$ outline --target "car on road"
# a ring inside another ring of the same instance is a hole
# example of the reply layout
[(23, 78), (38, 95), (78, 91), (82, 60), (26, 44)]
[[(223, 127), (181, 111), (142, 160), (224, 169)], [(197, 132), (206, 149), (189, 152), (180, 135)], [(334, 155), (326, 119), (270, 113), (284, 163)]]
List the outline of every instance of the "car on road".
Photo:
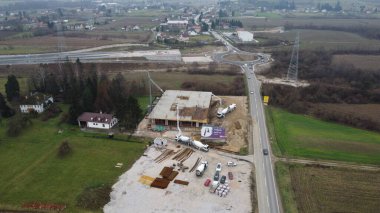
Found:
[(216, 171), (219, 172), (221, 172), (222, 166), (221, 162), (220, 164), (219, 162), (216, 167)]
[(263, 153), (264, 155), (268, 155), (269, 151), (268, 153), (268, 149), (263, 149)]
[(250, 94), (254, 94), (253, 90), (252, 92), (251, 90)]
[(226, 182), (226, 176), (223, 175), (220, 180), (220, 183), (223, 184)]
[(205, 181), (204, 186), (208, 187), (210, 185), (211, 181), (209, 178)]
[(251, 79), (251, 77), (248, 77), (248, 79)]
[(228, 174), (229, 180), (233, 180), (233, 176), (232, 172), (228, 172)]

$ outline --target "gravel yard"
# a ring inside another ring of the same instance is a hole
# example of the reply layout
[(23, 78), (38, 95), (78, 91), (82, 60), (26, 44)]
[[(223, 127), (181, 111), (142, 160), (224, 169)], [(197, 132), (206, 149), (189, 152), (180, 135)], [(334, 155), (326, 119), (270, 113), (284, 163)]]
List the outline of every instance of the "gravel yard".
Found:
[[(252, 164), (246, 161), (234, 159), (234, 157), (239, 157), (212, 150), (206, 153), (196, 150), (183, 164), (189, 168), (185, 172), (179, 171), (177, 166), (174, 170), (180, 173), (174, 178), (176, 179), (190, 182), (187, 186), (176, 184), (172, 180), (166, 189), (153, 188), (138, 181), (143, 175), (155, 178), (160, 176), (160, 172), (165, 166), (169, 167), (179, 162), (172, 159), (174, 155), (160, 163), (154, 161), (163, 151), (150, 146), (142, 157), (133, 165), (131, 169), (119, 177), (119, 181), (113, 186), (113, 190), (111, 194), (111, 201), (104, 208), (104, 212), (108, 213), (141, 212), (227, 212), (238, 212), (240, 213), (251, 212), (252, 204), (250, 195), (251, 191), (251, 180), (250, 176), (252, 169)], [(218, 162), (222, 163), (222, 167), (221, 176), (226, 175), (231, 192), (225, 197), (220, 197), (213, 193), (209, 193), (209, 188), (203, 185), (207, 178), (212, 179), (214, 175), (216, 166)], [(202, 177), (196, 177), (195, 171), (189, 172), (199, 157), (203, 157), (201, 161), (208, 160), (208, 167)], [(166, 148), (175, 151), (188, 147), (184, 145), (178, 148), (177, 143), (169, 142)], [(233, 161), (237, 163), (237, 167), (227, 167), (227, 161)], [(228, 172), (232, 172), (234, 177), (232, 181), (228, 179)]]

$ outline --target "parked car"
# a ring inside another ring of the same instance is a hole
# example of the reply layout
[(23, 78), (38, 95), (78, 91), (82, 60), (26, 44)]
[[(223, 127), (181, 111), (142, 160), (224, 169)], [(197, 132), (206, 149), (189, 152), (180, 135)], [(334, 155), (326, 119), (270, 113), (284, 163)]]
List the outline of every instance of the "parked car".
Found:
[(220, 183), (223, 184), (226, 182), (226, 176), (223, 175), (220, 180)]
[(233, 180), (233, 176), (232, 172), (228, 172), (228, 174), (229, 180)]
[(209, 178), (205, 181), (204, 186), (208, 187), (210, 185), (211, 181)]
[(219, 171), (216, 171), (215, 176), (214, 174), (214, 179), (212, 180), (216, 181), (219, 181), (220, 175)]
[(230, 167), (238, 166), (237, 165), (237, 163), (235, 162), (229, 161), (228, 163), (227, 161), (227, 166)]
[(216, 171), (219, 172), (221, 172), (222, 167), (221, 163), (218, 163), (216, 167)]
[(264, 155), (268, 155), (269, 151), (268, 153), (268, 149), (263, 149), (263, 153)]

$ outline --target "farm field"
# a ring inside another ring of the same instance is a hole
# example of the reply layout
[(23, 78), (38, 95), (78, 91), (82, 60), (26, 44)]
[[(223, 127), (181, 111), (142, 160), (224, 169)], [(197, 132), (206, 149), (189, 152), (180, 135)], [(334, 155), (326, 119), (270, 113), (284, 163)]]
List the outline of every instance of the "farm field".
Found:
[(281, 34), (265, 33), (261, 33), (259, 34), (269, 38), (276, 39), (285, 40), (293, 42), (298, 31), (300, 34), (300, 49), (320, 49), (322, 48), (326, 50), (344, 50), (348, 49), (371, 50), (378, 50), (380, 47), (380, 40), (368, 39), (353, 33), (343, 32), (339, 31), (321, 30), (291, 30), (285, 32)]
[[(182, 84), (187, 81), (192, 81), (197, 82), (200, 84), (207, 84), (211, 82), (216, 83), (221, 83), (228, 84), (232, 83), (236, 76), (222, 75), (210, 75), (190, 74), (183, 72), (151, 72), (150, 74), (152, 79), (163, 89), (180, 89)], [(124, 73), (125, 77), (129, 82), (134, 81), (141, 83), (147, 83), (147, 76), (146, 72), (134, 72), (132, 73)], [(153, 91), (157, 91), (157, 89), (153, 87)]]
[[(276, 165), (276, 170), (286, 171), (282, 176), (276, 175), (279, 179), (281, 195), (291, 195), (290, 199), (282, 197), (283, 203), (285, 203), (285, 212), (308, 212), (312, 213), (327, 212), (377, 212), (380, 207), (380, 172), (352, 170), (339, 168), (330, 168), (293, 164), (287, 164), (278, 162)], [(281, 179), (288, 180), (281, 185)], [(290, 204), (285, 202), (291, 202)]]
[(60, 40), (59, 37), (50, 35), (46, 36), (35, 37), (25, 38), (17, 38), (2, 40), (0, 42), (0, 54), (29, 54), (51, 52), (58, 52), (58, 46), (62, 44), (62, 51), (67, 51), (81, 49), (106, 45), (124, 43), (145, 43), (150, 36), (150, 32), (83, 32), (79, 33), (75, 32), (70, 33)]
[[(143, 152), (146, 143), (140, 139), (134, 138), (129, 139), (127, 135), (115, 135), (116, 140), (109, 140), (106, 135), (81, 132), (77, 126), (59, 125), (59, 117), (44, 122), (38, 119), (33, 119), (33, 125), (22, 133), (19, 137), (13, 138), (5, 136), (6, 121), (0, 122), (0, 170), (2, 174), (0, 178), (0, 208), (13, 209), (19, 209), (22, 204), (30, 202), (39, 202), (51, 204), (63, 204), (68, 205), (64, 212), (90, 212), (76, 206), (78, 196), (88, 187), (97, 187), (104, 184), (111, 185), (117, 181), (118, 176), (125, 172)], [(73, 152), (61, 159), (57, 155), (59, 145), (65, 140), (69, 142)], [(116, 163), (124, 163), (123, 167), (115, 168)], [(59, 129), (63, 130), (63, 134), (58, 134)], [(91, 210), (91, 212), (100, 212), (100, 210)]]
[(334, 65), (345, 64), (353, 65), (354, 67), (365, 70), (375, 71), (379, 71), (380, 69), (380, 55), (356, 55), (350, 54), (352, 55), (334, 55), (333, 58), (332, 62)]
[(275, 18), (263, 19), (265, 18), (245, 17), (240, 17), (242, 18), (236, 17), (242, 22), (244, 27), (248, 29), (257, 28), (261, 29), (266, 28), (271, 28), (276, 27), (283, 26), (287, 23), (296, 26), (314, 25), (315, 26), (332, 26), (343, 27), (362, 26), (376, 28), (380, 28), (380, 24), (379, 20), (375, 19), (345, 19), (323, 18), (280, 18), (282, 19)]
[(333, 123), (326, 122), (307, 116), (289, 113), (283, 110), (271, 107), (266, 107), (266, 115), (268, 122), (268, 128), (271, 134), (272, 146), (276, 155), (282, 156), (329, 160), (343, 161), (367, 164), (380, 164), (380, 134), (375, 132), (371, 132)]

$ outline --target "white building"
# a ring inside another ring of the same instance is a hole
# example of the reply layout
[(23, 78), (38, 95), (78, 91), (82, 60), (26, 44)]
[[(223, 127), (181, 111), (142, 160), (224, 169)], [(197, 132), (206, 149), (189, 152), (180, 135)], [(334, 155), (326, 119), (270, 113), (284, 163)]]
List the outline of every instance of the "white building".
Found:
[(246, 31), (237, 31), (238, 36), (241, 41), (244, 42), (250, 42), (254, 41), (254, 34), (250, 32)]
[(78, 124), (80, 128), (89, 128), (106, 129), (110, 129), (118, 123), (118, 119), (114, 117), (114, 116), (110, 114), (96, 113), (88, 112), (84, 112), (83, 114), (78, 117)]
[(54, 101), (53, 97), (37, 93), (38, 94), (33, 94), (30, 96), (29, 97), (27, 96), (21, 100), (20, 109), (21, 113), (29, 113), (33, 111), (40, 113), (44, 112)]

